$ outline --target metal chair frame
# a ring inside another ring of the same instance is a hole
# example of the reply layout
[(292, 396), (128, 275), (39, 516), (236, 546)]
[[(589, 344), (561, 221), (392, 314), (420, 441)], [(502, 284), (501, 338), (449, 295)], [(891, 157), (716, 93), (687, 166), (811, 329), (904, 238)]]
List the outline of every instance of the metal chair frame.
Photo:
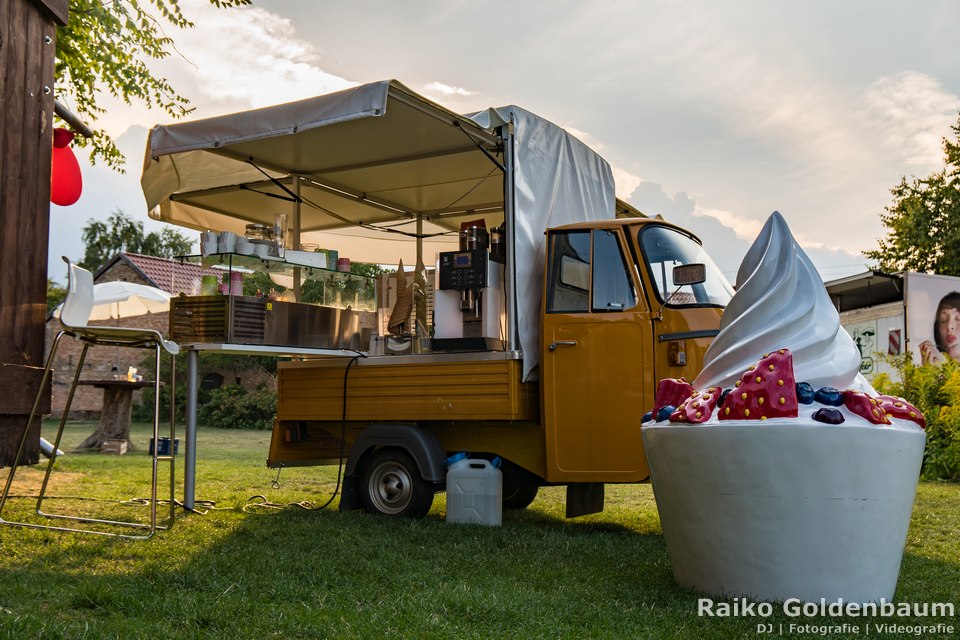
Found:
[[(71, 263), (64, 257), (69, 267), (67, 298), (64, 302), (60, 316), (60, 322), (63, 328), (56, 336), (46, 361), (42, 379), (22, 435), (17, 453), (9, 472), (0, 500), (0, 524), (38, 529), (74, 532), (131, 539), (148, 539), (157, 531), (170, 529), (175, 521), (175, 458), (174, 449), (176, 425), (175, 420), (175, 359), (180, 347), (154, 330), (122, 327), (86, 326), (93, 306), (92, 295), (92, 273)], [(106, 346), (153, 349), (155, 353), (155, 369), (152, 467), (149, 523), (122, 521), (43, 512), (42, 507), (49, 481), (57, 456), (61, 439), (87, 352), (91, 346)], [(90, 524), (99, 524), (147, 530), (140, 535), (93, 529), (8, 520), (2, 516), (29, 434), (31, 425), (38, 414), (44, 390), (52, 375), (52, 367), (59, 345), (65, 335), (81, 341), (83, 346), (75, 371), (36, 504), (36, 513), (43, 517)], [(161, 348), (171, 355), (170, 432), (171, 451), (169, 455), (159, 455), (159, 425)], [(169, 463), (170, 486), (169, 515), (162, 523), (158, 523), (158, 469), (160, 461)]]

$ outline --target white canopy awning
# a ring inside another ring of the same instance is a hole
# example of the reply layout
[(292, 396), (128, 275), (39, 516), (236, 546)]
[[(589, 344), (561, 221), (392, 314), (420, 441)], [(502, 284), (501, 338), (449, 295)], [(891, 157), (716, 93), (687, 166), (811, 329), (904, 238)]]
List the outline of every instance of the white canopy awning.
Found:
[[(438, 251), (456, 250), (461, 222), (483, 219), (488, 228), (505, 223), (505, 210), (514, 209), (513, 221), (507, 221), (509, 241), (514, 249), (516, 322), (526, 379), (539, 362), (539, 318), (546, 228), (584, 220), (614, 218), (616, 201), (611, 170), (602, 158), (564, 130), (518, 107), (493, 108), (468, 117), (452, 113), (391, 79), (296, 102), (202, 120), (155, 127), (149, 137), (141, 182), (152, 218), (199, 230), (244, 232), (245, 225), (254, 222), (272, 224), (276, 213), (286, 213), (303, 242), (317, 243), (355, 261), (393, 264), (402, 259), (410, 266), (415, 263), (417, 224), (422, 224), (424, 262), (432, 264)], [(513, 134), (500, 134), (511, 126)]]
[[(291, 103), (202, 120), (155, 127), (150, 134), (141, 182), (152, 218), (199, 230), (228, 230), (243, 234), (245, 225), (254, 222), (273, 224), (275, 213), (292, 215), (296, 176), (300, 178), (301, 215), (300, 224), (301, 242), (317, 242), (357, 261), (395, 263), (401, 258), (412, 264), (417, 246), (403, 233), (415, 234), (417, 215), (425, 221), (424, 235), (459, 229), (460, 221), (484, 218), (493, 226), (503, 221), (503, 175), (491, 157), (496, 157), (501, 141), (493, 131), (414, 94), (396, 81), (383, 81)], [(424, 256), (429, 263), (436, 251), (456, 249), (456, 236), (425, 241)]]

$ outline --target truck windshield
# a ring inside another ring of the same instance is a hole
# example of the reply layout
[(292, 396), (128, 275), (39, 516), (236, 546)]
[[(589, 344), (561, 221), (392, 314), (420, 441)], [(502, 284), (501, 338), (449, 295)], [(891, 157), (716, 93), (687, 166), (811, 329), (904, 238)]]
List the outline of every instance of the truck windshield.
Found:
[[(733, 295), (732, 287), (700, 244), (691, 237), (671, 228), (654, 225), (648, 225), (639, 231), (639, 241), (644, 254), (649, 272), (656, 287), (658, 298), (672, 306), (695, 305), (716, 305), (725, 307)], [(672, 273), (674, 267), (694, 263), (703, 263), (706, 268), (706, 279), (703, 283), (678, 287), (673, 282)]]

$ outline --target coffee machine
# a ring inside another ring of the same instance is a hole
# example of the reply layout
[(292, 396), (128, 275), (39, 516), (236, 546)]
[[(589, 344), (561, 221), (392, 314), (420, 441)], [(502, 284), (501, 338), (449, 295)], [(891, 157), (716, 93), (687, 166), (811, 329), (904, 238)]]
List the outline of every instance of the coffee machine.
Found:
[(461, 227), (458, 251), (439, 253), (438, 282), (435, 293), (433, 351), (476, 351), (504, 349), (503, 333), (504, 311), (502, 250), (503, 231), (501, 227), (493, 230), (497, 240), (496, 255), (490, 253), (490, 235), (482, 222), (467, 223)]

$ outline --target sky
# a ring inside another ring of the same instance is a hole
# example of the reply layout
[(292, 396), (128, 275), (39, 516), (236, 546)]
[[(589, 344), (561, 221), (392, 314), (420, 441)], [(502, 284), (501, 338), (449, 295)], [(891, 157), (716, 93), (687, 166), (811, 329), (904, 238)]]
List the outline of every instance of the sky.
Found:
[[(904, 178), (924, 177), (944, 167), (942, 138), (951, 137), (960, 112), (960, 4), (954, 0), (805, 0), (549, 0), (464, 2), (460, 0), (356, 1), (257, 0), (249, 7), (219, 11), (201, 0), (183, 0), (179, 3), (196, 28), (182, 31), (165, 25), (177, 51), (153, 67), (197, 108), (188, 118), (207, 117), (304, 98), (378, 80), (393, 79), (461, 114), (512, 103), (555, 122), (599, 152), (612, 166), (619, 196), (649, 215), (657, 214), (694, 232), (731, 282), (745, 252), (771, 212), (780, 211), (826, 281), (866, 271), (870, 263), (861, 255), (887, 233), (879, 217), (892, 202), (890, 190)], [(164, 112), (105, 98), (108, 114), (94, 124), (112, 134), (127, 157), (125, 175), (88, 162), (80, 149), (84, 194), (70, 208), (51, 205), (50, 278), (66, 281), (61, 255), (82, 259), (82, 226), (119, 209), (156, 231), (165, 225), (149, 220), (139, 181), (148, 128), (172, 122)]]

